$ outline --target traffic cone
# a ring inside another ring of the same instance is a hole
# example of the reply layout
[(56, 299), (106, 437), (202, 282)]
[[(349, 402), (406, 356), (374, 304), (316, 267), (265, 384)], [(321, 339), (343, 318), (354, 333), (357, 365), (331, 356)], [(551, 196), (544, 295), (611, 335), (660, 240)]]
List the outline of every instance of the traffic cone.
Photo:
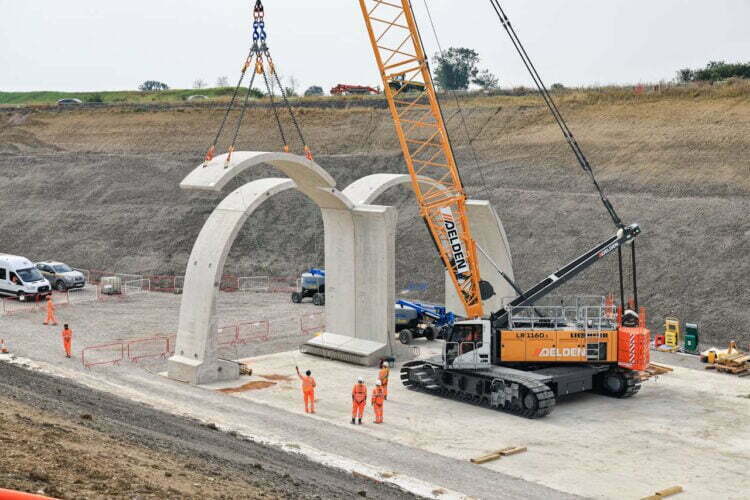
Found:
[(8, 354), (9, 352), (5, 344), (4, 339), (0, 339), (0, 354)]

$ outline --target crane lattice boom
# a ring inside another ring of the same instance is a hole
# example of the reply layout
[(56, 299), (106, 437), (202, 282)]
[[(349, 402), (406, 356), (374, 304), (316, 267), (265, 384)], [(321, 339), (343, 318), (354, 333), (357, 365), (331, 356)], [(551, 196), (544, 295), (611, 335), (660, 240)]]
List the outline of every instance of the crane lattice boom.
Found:
[[(480, 289), (480, 278), (475, 243), (471, 235), (466, 208), (466, 197), (435, 90), (420, 36), (409, 0), (359, 0), (365, 20), (398, 136), (422, 215), (432, 235), (444, 264), (464, 304), (467, 316), (471, 318), (483, 317), (483, 307)], [(420, 176), (428, 177), (438, 182), (437, 187), (422, 187), (418, 181)]]

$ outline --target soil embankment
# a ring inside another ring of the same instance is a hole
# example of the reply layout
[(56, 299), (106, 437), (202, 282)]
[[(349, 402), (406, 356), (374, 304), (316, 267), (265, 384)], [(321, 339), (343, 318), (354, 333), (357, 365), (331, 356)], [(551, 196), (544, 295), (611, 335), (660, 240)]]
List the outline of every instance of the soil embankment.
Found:
[[(731, 338), (750, 341), (750, 296), (744, 283), (750, 272), (750, 104), (747, 96), (683, 96), (564, 100), (562, 109), (624, 221), (641, 223), (643, 234), (639, 239), (640, 300), (649, 310), (652, 327), (669, 315), (700, 323), (705, 341), (722, 343)], [(60, 259), (76, 265), (130, 272), (181, 273), (199, 229), (219, 199), (212, 195), (181, 192), (177, 183), (199, 162), (222, 116), (219, 107), (159, 110), (109, 109), (0, 113), (0, 212), (0, 234), (4, 234), (1, 251), (22, 254), (34, 259)], [(469, 195), (491, 200), (505, 223), (513, 253), (516, 276), (522, 286), (528, 286), (615, 231), (585, 175), (580, 170), (544, 108), (528, 96), (465, 100), (463, 104), (468, 136), (453, 105), (445, 108)], [(300, 109), (300, 121), (318, 162), (332, 173), (341, 187), (368, 173), (405, 171), (388, 113), (384, 110), (354, 107), (349, 109)], [(296, 193), (286, 193), (268, 201), (238, 237), (226, 271), (238, 274), (296, 274), (306, 266), (322, 264), (321, 217), (312, 204)], [(440, 299), (442, 286), (434, 250), (407, 190), (399, 188), (383, 198), (400, 209), (397, 274), (399, 287), (411, 282), (429, 282), (431, 299)], [(247, 118), (237, 143), (240, 149), (279, 150), (279, 142), (269, 110), (257, 109)], [(564, 294), (603, 294), (617, 289), (616, 262), (611, 258), (560, 290)], [(269, 168), (249, 173), (226, 190), (254, 178), (277, 174)], [(477, 153), (477, 163), (468, 145), (469, 138)]]

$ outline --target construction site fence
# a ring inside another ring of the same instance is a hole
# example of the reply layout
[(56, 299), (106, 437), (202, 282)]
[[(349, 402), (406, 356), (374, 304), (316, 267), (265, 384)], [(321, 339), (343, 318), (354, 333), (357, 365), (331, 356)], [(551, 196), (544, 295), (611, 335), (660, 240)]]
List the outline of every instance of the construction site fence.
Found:
[[(323, 313), (313, 313), (295, 317), (280, 318), (271, 320), (237, 321), (218, 327), (217, 345), (221, 354), (238, 354), (240, 347), (296, 338), (302, 339), (318, 334), (325, 329), (325, 318)], [(172, 334), (117, 341), (86, 347), (81, 351), (81, 361), (84, 367), (89, 368), (100, 366), (116, 366), (125, 362), (138, 363), (144, 360), (164, 360), (175, 354), (176, 334)]]
[[(298, 277), (280, 276), (239, 276), (228, 274), (223, 276), (220, 282), (220, 290), (226, 292), (286, 293), (290, 293), (300, 289), (300, 281)], [(148, 275), (121, 273), (100, 270), (80, 268), (74, 268), (85, 276), (87, 284), (100, 284), (104, 277), (118, 277), (122, 283), (130, 283), (140, 280), (148, 279), (150, 286), (150, 291), (166, 293), (183, 293), (185, 277), (181, 275), (162, 275), (158, 274)]]
[[(121, 299), (125, 297), (139, 295), (150, 291), (150, 280), (146, 278), (140, 278), (121, 282), (119, 289), (104, 288), (100, 285), (88, 285), (82, 288), (71, 289), (63, 292), (54, 291), (51, 295), (55, 307), (62, 306)], [(25, 301), (21, 301), (13, 297), (3, 298), (0, 314), (7, 316), (44, 311), (46, 310), (46, 299), (39, 297)]]

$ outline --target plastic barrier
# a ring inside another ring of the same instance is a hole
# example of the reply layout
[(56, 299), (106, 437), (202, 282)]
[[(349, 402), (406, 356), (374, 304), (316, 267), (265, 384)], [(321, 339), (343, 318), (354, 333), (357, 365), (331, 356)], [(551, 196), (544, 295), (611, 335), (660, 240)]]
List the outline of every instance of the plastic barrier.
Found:
[(243, 292), (268, 292), (270, 289), (270, 283), (271, 278), (268, 276), (260, 276), (258, 277), (240, 277), (238, 283), (239, 281), (239, 290)]
[(121, 363), (125, 358), (126, 352), (126, 346), (124, 342), (114, 342), (112, 343), (99, 345), (84, 348), (81, 353), (82, 365), (87, 368), (94, 366), (117, 365)]
[(325, 329), (325, 317), (324, 313), (311, 313), (300, 316), (300, 331), (302, 336), (307, 336), (319, 333)]
[(234, 292), (238, 291), (240, 287), (239, 282), (239, 278), (235, 276), (229, 275), (224, 275), (220, 283), (220, 290), (224, 292)]
[(151, 291), (155, 292), (174, 293), (178, 289), (177, 284), (177, 276), (156, 276), (149, 276), (150, 284)]
[(144, 359), (154, 358), (159, 359), (165, 359), (171, 353), (170, 338), (167, 336), (157, 336), (149, 338), (139, 339), (126, 342), (126, 354), (129, 361), (136, 363)]
[(141, 278), (132, 280), (124, 281), (122, 285), (122, 294), (128, 296), (136, 295), (150, 292), (151, 283), (150, 285), (150, 279), (146, 278)]
[(36, 300), (26, 301), (19, 301), (18, 299), (10, 297), (12, 298), (4, 298), (2, 301), (2, 311), (3, 315), (10, 316), (19, 314), (36, 312), (39, 308), (39, 304)]
[(74, 305), (77, 304), (98, 301), (100, 294), (98, 285), (86, 285), (84, 288), (72, 289), (67, 292), (68, 300), (69, 303)]
[(238, 334), (238, 330), (237, 323), (233, 325), (223, 326), (218, 328), (217, 345), (222, 346), (232, 346), (237, 344)]
[(246, 344), (254, 342), (264, 342), (269, 339), (270, 329), (269, 321), (263, 320), (262, 321), (246, 322), (239, 322), (237, 325), (237, 342), (240, 344)]
[(269, 292), (274, 293), (280, 293), (284, 292), (289, 293), (299, 290), (298, 278), (294, 277), (271, 277), (269, 285)]

